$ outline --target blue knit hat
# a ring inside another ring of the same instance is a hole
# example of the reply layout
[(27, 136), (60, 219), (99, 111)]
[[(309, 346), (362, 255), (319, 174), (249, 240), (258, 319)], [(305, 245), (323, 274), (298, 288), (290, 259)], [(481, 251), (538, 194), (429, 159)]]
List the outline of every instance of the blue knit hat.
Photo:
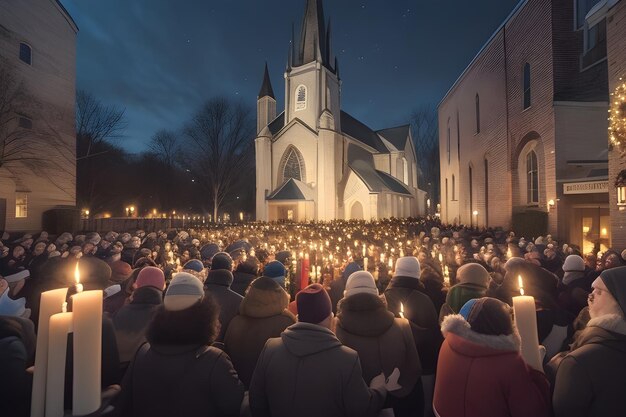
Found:
[(281, 262), (277, 261), (270, 261), (264, 268), (263, 272), (263, 276), (271, 278), (284, 288), (285, 286), (285, 276), (287, 272), (285, 266)]
[(347, 281), (348, 277), (353, 273), (362, 270), (361, 266), (358, 263), (354, 262), (350, 262), (345, 268), (343, 272), (342, 273), (341, 278), (345, 281)]
[(196, 259), (191, 259), (193, 260), (190, 260), (184, 264), (183, 269), (193, 270), (193, 271), (197, 272), (201, 272), (204, 270), (204, 266), (201, 261)]

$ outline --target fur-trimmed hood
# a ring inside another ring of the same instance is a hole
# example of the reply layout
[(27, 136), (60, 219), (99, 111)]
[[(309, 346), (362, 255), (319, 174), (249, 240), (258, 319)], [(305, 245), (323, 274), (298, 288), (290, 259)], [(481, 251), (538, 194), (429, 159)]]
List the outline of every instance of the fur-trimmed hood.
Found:
[[(449, 341), (453, 349), (458, 350), (469, 356), (487, 356), (495, 354), (504, 353), (501, 351), (515, 352), (519, 352), (521, 344), (520, 336), (515, 327), (513, 327), (513, 333), (509, 335), (487, 335), (478, 333), (472, 330), (470, 325), (461, 314), (455, 314), (446, 316), (441, 325), (441, 330), (447, 340), (450, 333), (472, 343), (461, 347), (461, 343), (456, 343), (453, 339)], [(477, 345), (496, 351), (491, 353), (484, 349), (472, 351), (470, 345)]]
[(288, 307), (289, 303), (289, 295), (281, 288), (276, 289), (268, 288), (261, 288), (251, 285), (248, 289), (239, 307), (239, 311), (241, 315), (256, 318), (264, 318), (273, 316), (283, 314)]

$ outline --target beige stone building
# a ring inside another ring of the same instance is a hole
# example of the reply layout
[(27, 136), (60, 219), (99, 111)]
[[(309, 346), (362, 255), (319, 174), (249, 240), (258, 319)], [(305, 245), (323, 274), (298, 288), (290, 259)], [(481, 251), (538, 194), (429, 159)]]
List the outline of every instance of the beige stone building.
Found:
[[(5, 106), (0, 114), (0, 230), (16, 231), (41, 230), (43, 214), (57, 208), (66, 208), (76, 205), (75, 132), (75, 78), (77, 25), (58, 0), (1, 0), (0, 5), (0, 69), (3, 75), (4, 88), (0, 93), (0, 100)], [(21, 98), (13, 99), (13, 94), (16, 90)]]
[(611, 239), (608, 190), (607, 121), (608, 97), (605, 26), (589, 27), (585, 17), (596, 4), (596, 0), (522, 0), (486, 43), (452, 86), (439, 105), (439, 121), (442, 207), (441, 215), (444, 222), (493, 227), (513, 228), (530, 238), (547, 231), (562, 241), (578, 244), (586, 251), (596, 246), (609, 247)]
[(346, 219), (372, 219), (415, 216), (425, 211), (425, 193), (417, 188), (417, 162), (409, 125), (375, 131), (343, 110), (341, 106), (341, 83), (337, 61), (331, 54), (330, 28), (325, 23), (321, 0), (307, 0), (299, 43), (293, 42), (285, 74), (285, 98), (284, 111), (277, 115), (275, 98), (266, 65), (263, 82), (257, 100), (256, 177), (256, 219), (265, 221), (288, 220), (296, 221)]

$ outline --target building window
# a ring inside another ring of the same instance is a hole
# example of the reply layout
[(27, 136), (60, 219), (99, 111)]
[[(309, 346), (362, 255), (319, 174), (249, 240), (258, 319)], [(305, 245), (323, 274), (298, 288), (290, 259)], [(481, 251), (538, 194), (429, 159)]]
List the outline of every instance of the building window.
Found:
[(455, 177), (456, 176), (452, 175), (451, 183), (452, 185), (452, 201), (456, 200), (456, 188)]
[(18, 124), (20, 128), (25, 129), (32, 129), (33, 124), (31, 119), (25, 116), (19, 116), (18, 120)]
[(575, 0), (575, 28), (579, 29), (583, 27), (585, 23), (585, 18), (586, 16), (593, 6), (595, 6), (601, 0)]
[(16, 208), (15, 217), (18, 218), (25, 218), (27, 217), (28, 207), (28, 198), (27, 194), (21, 193), (17, 193), (16, 196)]
[(409, 185), (409, 180), (408, 163), (405, 157), (402, 158), (403, 170), (403, 180), (404, 184)]
[(296, 111), (306, 110), (307, 90), (306, 86), (303, 85), (299, 85), (296, 89), (295, 111)]
[(530, 151), (526, 157), (527, 185), (526, 183), (527, 191), (527, 204), (538, 204), (539, 200), (539, 189), (537, 156), (535, 151)]
[(475, 99), (475, 106), (476, 126), (476, 130), (475, 130), (477, 134), (480, 133), (480, 99), (478, 94), (476, 94)]
[(585, 26), (584, 35), (584, 51), (582, 57), (581, 67), (586, 68), (606, 58), (607, 54), (606, 23), (606, 19), (603, 19), (592, 27)]
[(530, 64), (526, 63), (524, 66), (523, 75), (523, 110), (528, 109), (531, 105), (531, 83)]
[(29, 65), (32, 65), (32, 49), (28, 44), (24, 43), (20, 43), (19, 56), (20, 60)]
[(289, 146), (282, 157), (279, 173), (282, 173), (281, 183), (290, 178), (291, 178), (305, 182), (304, 162), (301, 153), (293, 146)]
[(450, 118), (448, 118), (447, 125), (447, 156), (448, 164), (450, 164), (451, 142), (450, 122)]

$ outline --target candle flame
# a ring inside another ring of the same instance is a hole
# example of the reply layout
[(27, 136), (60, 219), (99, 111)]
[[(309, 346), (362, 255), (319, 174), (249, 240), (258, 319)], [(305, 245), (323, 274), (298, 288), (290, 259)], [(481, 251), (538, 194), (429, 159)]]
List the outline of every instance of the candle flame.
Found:
[(518, 275), (518, 280), (520, 295), (524, 296), (523, 281), (521, 275)]

